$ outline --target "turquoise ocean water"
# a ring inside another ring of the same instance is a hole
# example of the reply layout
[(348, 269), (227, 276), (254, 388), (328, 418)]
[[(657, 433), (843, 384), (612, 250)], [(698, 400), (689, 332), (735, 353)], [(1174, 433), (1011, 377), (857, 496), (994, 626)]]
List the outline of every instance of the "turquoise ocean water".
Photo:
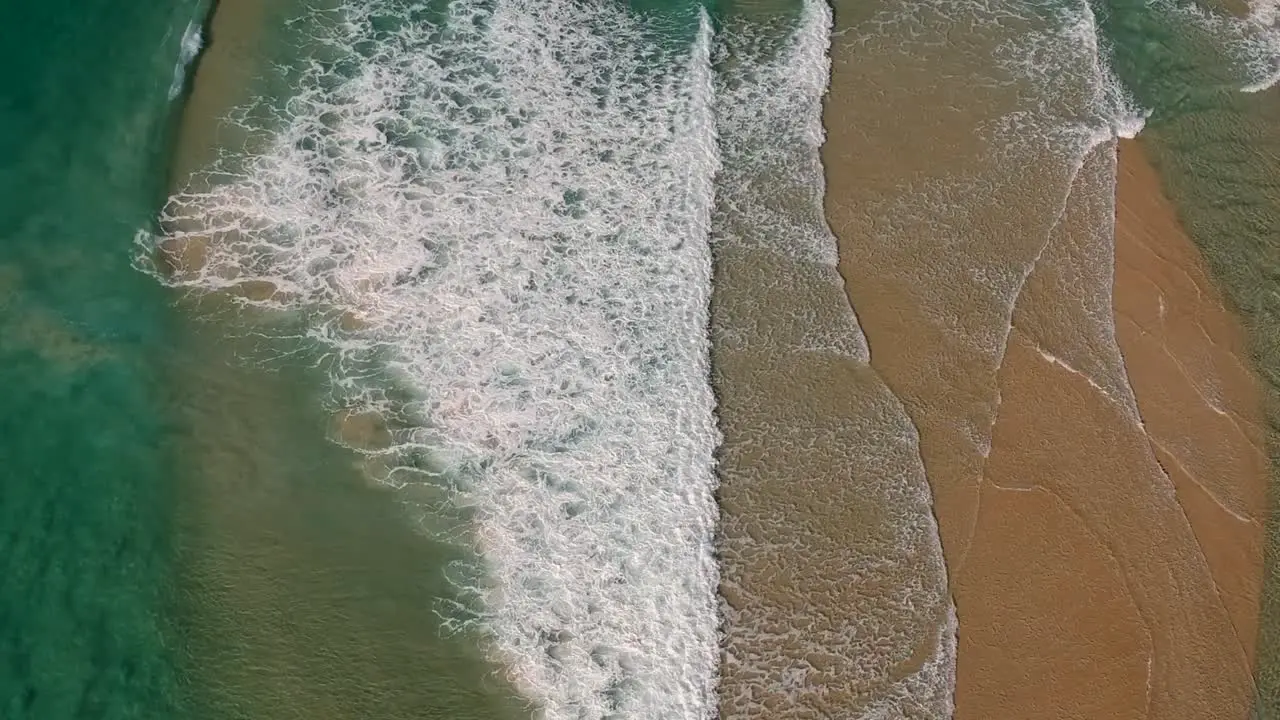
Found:
[(172, 428), (163, 371), (174, 321), (164, 292), (136, 272), (121, 251), (166, 195), (166, 152), (174, 117), (169, 95), (185, 26), (202, 12), (199, 2), (8, 4), (0, 42), (0, 61), (8, 69), (0, 86), (0, 344), (0, 628), (0, 715), (9, 718), (115, 718), (172, 717), (177, 710), (181, 657), (174, 633), (174, 561), (170, 439)]

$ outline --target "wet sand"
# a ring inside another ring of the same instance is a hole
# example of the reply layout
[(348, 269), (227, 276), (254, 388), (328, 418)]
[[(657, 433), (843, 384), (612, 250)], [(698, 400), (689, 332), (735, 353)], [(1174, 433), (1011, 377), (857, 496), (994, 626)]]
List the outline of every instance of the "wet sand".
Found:
[[(1205, 257), (1215, 280), (1244, 320), (1255, 369), (1264, 378), (1258, 392), (1266, 408), (1268, 443), (1272, 464), (1272, 488), (1266, 521), (1264, 581), (1255, 653), (1255, 678), (1259, 688), (1254, 717), (1261, 719), (1280, 717), (1280, 493), (1276, 492), (1276, 471), (1280, 464), (1280, 392), (1280, 295), (1276, 291), (1278, 276), (1275, 228), (1280, 226), (1280, 124), (1280, 87), (1257, 93), (1238, 93), (1222, 87), (1203, 103), (1173, 115), (1144, 133), (1144, 146), (1172, 198), (1177, 202), (1180, 216)], [(1163, 74), (1161, 79), (1180, 89), (1198, 82), (1194, 69)]]
[(1202, 256), (1178, 221), (1176, 209), (1161, 191), (1161, 180), (1148, 161), (1139, 141), (1121, 144), (1118, 182), (1115, 309), (1118, 341), (1131, 370), (1129, 376), (1156, 456), (1170, 477), (1208, 563), (1245, 655), (1253, 663), (1257, 630), (1263, 536), (1269, 468), (1260, 381), (1249, 364), (1249, 351), (1241, 323), (1225, 306), (1223, 294), (1212, 281)]
[[(1111, 389), (1079, 358), (1066, 356), (1090, 320), (1078, 298), (1105, 285), (1107, 278), (1086, 276), (1091, 244), (1074, 201), (1018, 301), (999, 383), (1002, 400), (978, 497), (977, 519), (964, 562), (951, 568), (960, 624), (956, 717), (977, 718), (1017, 712), (1023, 717), (1245, 718), (1251, 701), (1251, 636), (1256, 618), (1266, 466), (1256, 444), (1258, 409), (1250, 375), (1238, 359), (1243, 351), (1238, 328), (1205, 278), (1202, 264), (1136, 145), (1128, 145), (1119, 177), (1113, 299), (1118, 343), (1137, 403)], [(1097, 152), (1090, 163), (1109, 164), (1110, 147)]]
[[(1017, 293), (999, 353), (985, 357), (965, 334), (986, 293), (972, 258), (1025, 252), (1025, 229), (988, 210), (968, 219), (967, 257), (937, 246), (926, 256), (885, 242), (889, 222), (872, 209), (892, 185), (892, 168), (906, 178), (977, 151), (972, 141), (947, 142), (931, 155), (918, 144), (931, 120), (879, 124), (872, 115), (891, 116), (895, 95), (852, 49), (835, 44), (827, 120), (828, 219), (839, 237), (845, 286), (869, 341), (871, 365), (906, 406), (920, 432), (920, 450), (931, 486), (959, 622), (955, 718), (1247, 718), (1262, 555), (1261, 537), (1267, 475), (1255, 378), (1247, 368), (1240, 326), (1227, 311), (1137, 144), (1124, 144), (1118, 172), (1113, 142), (1095, 149), (1075, 179), (1062, 216), (1051, 228)], [(1041, 211), (1035, 191), (1019, 197), (1012, 182), (990, 201), (1015, 219), (1020, 201), (1031, 215)], [(875, 110), (865, 109), (868, 94), (879, 94)], [(1116, 218), (1114, 254), (1109, 236), (1113, 210)], [(920, 282), (923, 263), (937, 283)]]

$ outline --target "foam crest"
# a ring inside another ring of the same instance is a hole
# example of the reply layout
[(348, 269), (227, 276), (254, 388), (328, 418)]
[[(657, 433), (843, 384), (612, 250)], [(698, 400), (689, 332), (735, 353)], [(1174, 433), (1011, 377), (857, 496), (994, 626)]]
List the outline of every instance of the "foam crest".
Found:
[(1055, 8), (1046, 15), (1027, 14), (1024, 20), (1038, 27), (1035, 31), (1007, 40), (997, 62), (1019, 80), (1035, 85), (1034, 118), (1029, 118), (1026, 107), (1019, 108), (1014, 114), (1021, 119), (1034, 119), (1034, 131), (1029, 139), (1064, 145), (1068, 157), (1077, 165), (1096, 148), (1119, 137), (1132, 137), (1142, 130), (1150, 111), (1139, 106), (1109, 65), (1110, 48), (1106, 47), (1092, 7), (1087, 0), (1078, 0)]
[(181, 41), (179, 59), (174, 69), (172, 82), (168, 92), (168, 99), (173, 100), (180, 94), (185, 81), (188, 66), (198, 55), (203, 46), (203, 39), (201, 26), (196, 20), (192, 20), (186, 27)]
[(1254, 93), (1270, 88), (1280, 81), (1280, 4), (1274, 0), (1252, 0), (1248, 5), (1248, 13), (1240, 20), (1208, 15), (1207, 11), (1202, 11), (1202, 17), (1212, 17), (1210, 25), (1229, 38), (1230, 45), (1245, 69), (1247, 76), (1241, 90), (1248, 93)]
[[(349, 3), (316, 41), (323, 50), (303, 66), (268, 151), (247, 159), (244, 171), (215, 167), (210, 190), (175, 195), (164, 216), (169, 245), (202, 249), (169, 282), (203, 291), (234, 290), (245, 304), (309, 312), (311, 335), (337, 352), (335, 387), (345, 403), (396, 418), (389, 448), (369, 450), (381, 479), (410, 493), (436, 489), (470, 517), (469, 533), (486, 572), (450, 571), (449, 577), (480, 603), (448, 614), (462, 622), (473, 608), (516, 684), (551, 718), (691, 718), (711, 715), (717, 660), (712, 453), (719, 439), (708, 380), (709, 216), (718, 161), (712, 112), (709, 20), (701, 14), (687, 44), (664, 39), (658, 21), (640, 19), (613, 4), (549, 0), (457, 0), (439, 17), (382, 0)], [(384, 366), (410, 401), (394, 404)]]

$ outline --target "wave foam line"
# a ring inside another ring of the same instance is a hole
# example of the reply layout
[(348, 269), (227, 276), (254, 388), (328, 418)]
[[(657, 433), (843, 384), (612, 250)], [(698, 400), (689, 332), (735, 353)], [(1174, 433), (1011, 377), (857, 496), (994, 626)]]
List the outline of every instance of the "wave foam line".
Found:
[(1213, 39), (1235, 62), (1243, 76), (1238, 90), (1248, 93), (1256, 93), (1268, 89), (1280, 81), (1280, 26), (1276, 23), (1280, 16), (1280, 4), (1273, 0), (1246, 0), (1246, 8), (1242, 15), (1219, 10), (1215, 11), (1193, 0), (1148, 0), (1148, 8), (1185, 21), (1187, 25)]
[[(339, 354), (334, 384), (346, 403), (412, 419), (385, 453), (385, 482), (442, 488), (472, 517), (470, 537), (483, 560), (482, 578), (456, 581), (479, 602), (480, 624), (519, 688), (550, 718), (687, 718), (712, 716), (718, 655), (712, 454), (719, 440), (708, 379), (709, 218), (718, 159), (711, 105), (710, 22), (701, 14), (692, 47), (664, 40), (657, 25), (613, 5), (559, 0), (459, 0), (434, 19), (383, 0), (349, 3), (316, 44), (325, 51), (303, 67), (269, 150), (246, 160), (246, 169), (213, 168), (211, 190), (176, 195), (164, 215), (168, 244), (198, 258), (167, 282), (201, 291), (270, 288), (241, 298), (253, 306), (314, 310), (311, 334)], [(359, 371), (372, 351), (386, 356), (394, 378), (414, 399), (400, 408), (389, 403), (386, 376)]]

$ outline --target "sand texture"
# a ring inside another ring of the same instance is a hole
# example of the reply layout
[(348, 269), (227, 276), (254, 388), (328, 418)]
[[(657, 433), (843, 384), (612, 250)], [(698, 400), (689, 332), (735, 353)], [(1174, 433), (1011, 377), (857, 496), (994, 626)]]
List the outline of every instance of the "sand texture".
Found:
[[(1240, 328), (1207, 278), (1202, 262), (1136, 144), (1103, 143), (1070, 176), (1038, 162), (1032, 149), (1003, 176), (989, 173), (983, 141), (931, 136), (933, 116), (894, 114), (922, 101), (951, 102), (950, 123), (963, 123), (982, 103), (949, 96), (945, 87), (909, 93), (913, 69), (870, 63), (865, 49), (837, 45), (826, 116), (827, 216), (840, 241), (841, 274), (868, 341), (872, 367), (902, 401), (917, 428), (959, 620), (955, 718), (1244, 718), (1248, 716), (1267, 475), (1255, 378), (1247, 367)], [(962, 213), (926, 203), (928, 183), (945, 176), (958, 190), (943, 199), (968, 203)], [(913, 193), (897, 206), (894, 193)]]

